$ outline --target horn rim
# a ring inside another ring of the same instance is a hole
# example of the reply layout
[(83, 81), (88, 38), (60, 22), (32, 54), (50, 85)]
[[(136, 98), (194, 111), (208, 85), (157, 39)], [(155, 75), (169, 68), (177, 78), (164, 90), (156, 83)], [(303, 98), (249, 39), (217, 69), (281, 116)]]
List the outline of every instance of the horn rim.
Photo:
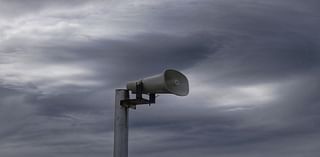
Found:
[[(184, 74), (179, 71), (172, 69), (166, 69), (165, 71), (164, 69), (164, 74), (163, 76), (165, 84), (166, 89), (171, 93), (178, 96), (187, 96), (189, 93), (189, 82), (187, 78)], [(179, 92), (175, 91), (170, 88), (169, 87), (166, 81), (166, 78), (169, 72), (173, 72), (178, 74), (178, 75), (182, 76), (182, 78), (187, 82), (185, 82), (186, 84), (186, 88), (185, 86), (186, 90), (183, 92)]]

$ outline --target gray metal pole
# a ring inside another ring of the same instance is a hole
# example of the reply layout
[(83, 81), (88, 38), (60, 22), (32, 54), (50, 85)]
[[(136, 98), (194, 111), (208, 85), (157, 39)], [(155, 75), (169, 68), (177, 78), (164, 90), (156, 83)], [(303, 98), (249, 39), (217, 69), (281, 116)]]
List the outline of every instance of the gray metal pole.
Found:
[(129, 91), (125, 89), (116, 89), (115, 102), (114, 124), (114, 146), (113, 157), (128, 157), (128, 108), (126, 107), (121, 106), (121, 100), (125, 100), (129, 99)]

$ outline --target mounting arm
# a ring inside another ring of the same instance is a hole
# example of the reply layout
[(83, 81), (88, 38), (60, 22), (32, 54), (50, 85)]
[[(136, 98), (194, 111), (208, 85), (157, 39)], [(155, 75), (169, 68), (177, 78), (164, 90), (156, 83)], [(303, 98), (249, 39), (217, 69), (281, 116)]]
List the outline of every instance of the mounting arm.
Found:
[(150, 105), (155, 103), (156, 96), (155, 93), (149, 93), (148, 96), (149, 94), (149, 99), (147, 99), (143, 98), (143, 85), (142, 81), (136, 83), (136, 97), (137, 98), (133, 99), (122, 100), (121, 103), (122, 106), (134, 109), (136, 109), (136, 105), (148, 104)]

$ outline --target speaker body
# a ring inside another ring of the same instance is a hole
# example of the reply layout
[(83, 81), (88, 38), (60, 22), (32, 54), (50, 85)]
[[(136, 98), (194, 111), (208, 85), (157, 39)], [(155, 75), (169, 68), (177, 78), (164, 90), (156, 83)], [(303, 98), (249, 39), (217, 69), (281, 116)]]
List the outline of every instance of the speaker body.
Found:
[(187, 77), (180, 72), (172, 69), (168, 69), (163, 72), (163, 73), (145, 78), (141, 80), (131, 81), (130, 80), (127, 84), (127, 89), (132, 91), (132, 93), (136, 93), (136, 85), (141, 82), (143, 86), (143, 90), (142, 93), (147, 94), (174, 94), (180, 96), (184, 96), (188, 95), (189, 91), (189, 86)]

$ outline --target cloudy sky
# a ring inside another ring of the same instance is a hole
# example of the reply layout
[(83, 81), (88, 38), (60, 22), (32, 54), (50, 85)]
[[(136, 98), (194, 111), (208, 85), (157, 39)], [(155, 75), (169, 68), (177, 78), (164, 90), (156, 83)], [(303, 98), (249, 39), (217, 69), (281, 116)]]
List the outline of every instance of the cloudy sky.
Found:
[(188, 76), (190, 84), (190, 94), (186, 97), (180, 97), (165, 95), (158, 97), (157, 104), (150, 106), (140, 106), (135, 110), (130, 111), (129, 157), (162, 157), (166, 156), (183, 157), (271, 157), (316, 157), (320, 155), (320, 8), (320, 2), (316, 0), (153, 0), (54, 0), (0, 0), (0, 155), (4, 157), (19, 157), (23, 156), (44, 157), (103, 157), (112, 156), (113, 130), (114, 89), (124, 88), (126, 81), (140, 78), (162, 72), (165, 68), (173, 68), (181, 71)]

